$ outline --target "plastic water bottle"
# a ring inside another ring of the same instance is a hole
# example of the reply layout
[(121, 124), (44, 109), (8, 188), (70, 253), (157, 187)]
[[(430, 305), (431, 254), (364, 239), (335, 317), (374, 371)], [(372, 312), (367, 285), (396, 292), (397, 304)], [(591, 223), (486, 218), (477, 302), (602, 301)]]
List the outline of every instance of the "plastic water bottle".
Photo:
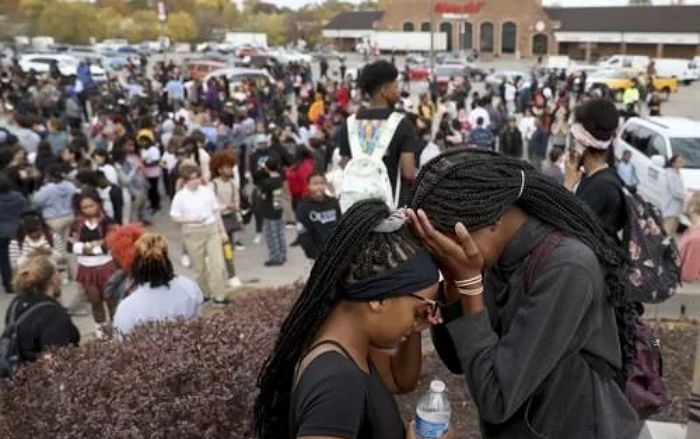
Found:
[(431, 382), (429, 391), (419, 399), (416, 411), (415, 427), (416, 431), (416, 435), (418, 439), (439, 439), (448, 431), (451, 415), (451, 408), (449, 400), (445, 392), (446, 387), (444, 382), (439, 380), (435, 380)]

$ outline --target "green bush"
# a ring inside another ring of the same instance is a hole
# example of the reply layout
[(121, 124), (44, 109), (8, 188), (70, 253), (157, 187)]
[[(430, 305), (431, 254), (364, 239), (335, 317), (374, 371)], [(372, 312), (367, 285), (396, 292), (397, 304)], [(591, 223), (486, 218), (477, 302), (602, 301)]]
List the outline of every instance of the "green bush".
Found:
[(91, 343), (50, 352), (48, 356), (19, 370), (13, 379), (0, 383), (0, 437), (9, 439), (46, 438), (66, 439), (91, 438), (114, 439), (171, 438), (251, 438), (252, 417), (251, 410), (257, 392), (255, 384), (260, 367), (273, 346), (280, 324), (301, 288), (297, 286), (257, 292), (235, 300), (231, 307), (194, 321), (175, 321), (150, 325), (137, 329), (125, 343)]

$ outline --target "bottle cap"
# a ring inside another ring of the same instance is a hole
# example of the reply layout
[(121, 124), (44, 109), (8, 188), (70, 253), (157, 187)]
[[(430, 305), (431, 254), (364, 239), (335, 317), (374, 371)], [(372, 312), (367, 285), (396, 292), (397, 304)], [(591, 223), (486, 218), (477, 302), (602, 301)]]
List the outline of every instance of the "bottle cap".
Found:
[(433, 380), (430, 385), (430, 390), (433, 392), (437, 393), (441, 393), (445, 391), (446, 387), (444, 382), (439, 380)]

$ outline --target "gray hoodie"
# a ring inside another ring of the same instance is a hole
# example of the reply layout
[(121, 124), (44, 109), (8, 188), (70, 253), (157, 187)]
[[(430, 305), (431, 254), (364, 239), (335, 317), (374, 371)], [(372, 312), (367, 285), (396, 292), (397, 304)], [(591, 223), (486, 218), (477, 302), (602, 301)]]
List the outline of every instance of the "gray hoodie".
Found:
[(526, 287), (523, 277), (532, 251), (554, 229), (535, 219), (530, 219), (519, 231), (506, 248), (497, 264), (486, 272), (484, 298), (487, 310), (473, 315), (462, 315), (458, 308), (450, 307), (445, 310), (446, 325), (434, 329), (435, 344), (441, 357), (453, 372), (463, 371), (472, 397), (478, 406), (484, 439), (523, 439), (527, 438), (572, 439), (636, 439), (640, 430), (636, 414), (615, 382), (593, 370), (582, 354), (604, 360), (616, 369), (620, 367), (621, 357), (614, 311), (607, 301), (607, 290), (599, 261), (590, 248), (575, 239), (566, 238), (548, 255), (535, 262), (532, 279)]
[(53, 182), (48, 183), (41, 187), (34, 197), (34, 204), (41, 209), (43, 217), (49, 219), (65, 217), (73, 215), (73, 197), (77, 190), (73, 183), (63, 180), (57, 183)]

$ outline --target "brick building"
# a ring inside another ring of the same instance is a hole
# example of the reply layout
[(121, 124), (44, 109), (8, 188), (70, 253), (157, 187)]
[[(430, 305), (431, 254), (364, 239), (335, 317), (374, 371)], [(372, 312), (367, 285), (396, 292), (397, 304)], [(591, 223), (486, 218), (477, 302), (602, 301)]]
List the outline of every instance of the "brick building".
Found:
[[(541, 0), (474, 0), (448, 1), (434, 0), (435, 31), (446, 33), (449, 50), (476, 49), (485, 56), (517, 56), (528, 57), (551, 54), (566, 54), (574, 58), (592, 60), (609, 54), (641, 54), (659, 57), (677, 57), (690, 58), (700, 54), (700, 6), (649, 6), (562, 8), (544, 8)], [(324, 36), (331, 39), (342, 49), (349, 49), (369, 33), (386, 31), (431, 32), (431, 0), (393, 0), (385, 11), (343, 13), (334, 18), (324, 29)]]

